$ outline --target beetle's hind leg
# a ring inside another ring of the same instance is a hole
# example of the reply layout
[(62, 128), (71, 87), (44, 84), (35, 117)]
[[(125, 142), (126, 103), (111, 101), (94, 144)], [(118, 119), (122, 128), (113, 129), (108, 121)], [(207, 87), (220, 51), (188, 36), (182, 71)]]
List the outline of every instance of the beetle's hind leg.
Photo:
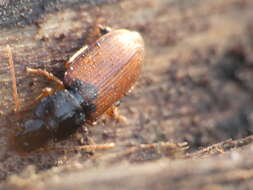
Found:
[(108, 109), (105, 113), (110, 117), (113, 119), (115, 119), (117, 121), (123, 121), (124, 123), (128, 123), (128, 119), (124, 116), (119, 113), (118, 111), (118, 107), (115, 106), (117, 105), (114, 105)]

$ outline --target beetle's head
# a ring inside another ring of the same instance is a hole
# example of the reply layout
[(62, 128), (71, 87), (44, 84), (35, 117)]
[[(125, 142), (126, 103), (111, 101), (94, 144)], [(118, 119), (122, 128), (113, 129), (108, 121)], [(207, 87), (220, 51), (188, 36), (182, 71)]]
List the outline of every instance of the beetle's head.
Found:
[(20, 150), (24, 152), (29, 152), (47, 145), (50, 140), (57, 142), (65, 139), (74, 133), (79, 128), (84, 124), (85, 120), (85, 115), (79, 102), (69, 91), (65, 90), (56, 93), (43, 99), (37, 107), (34, 113), (34, 119), (26, 121), (20, 126), (21, 130), (14, 135), (15, 137), (13, 141), (16, 149)]

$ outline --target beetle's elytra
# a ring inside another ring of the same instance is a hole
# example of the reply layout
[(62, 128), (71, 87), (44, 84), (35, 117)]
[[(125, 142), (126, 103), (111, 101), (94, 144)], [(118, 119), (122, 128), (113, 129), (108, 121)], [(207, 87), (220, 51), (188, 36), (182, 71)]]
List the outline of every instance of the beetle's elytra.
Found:
[(118, 29), (107, 33), (101, 37), (92, 45), (79, 51), (75, 55), (71, 57), (69, 61), (66, 65), (67, 69), (63, 81), (65, 89), (59, 91), (50, 96), (44, 97), (35, 110), (33, 119), (27, 121), (22, 124), (22, 130), (15, 135), (15, 145), (23, 151), (28, 152), (43, 146), (51, 140), (58, 141), (65, 139), (72, 134), (88, 120), (95, 120), (125, 95), (137, 80), (140, 73), (144, 55), (144, 45), (143, 40), (140, 34), (136, 32), (123, 29)]

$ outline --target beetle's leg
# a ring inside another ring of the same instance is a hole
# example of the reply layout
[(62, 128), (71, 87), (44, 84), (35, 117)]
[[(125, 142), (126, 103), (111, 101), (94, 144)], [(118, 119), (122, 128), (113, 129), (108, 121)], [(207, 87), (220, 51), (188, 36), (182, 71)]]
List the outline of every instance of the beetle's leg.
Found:
[(30, 106), (36, 103), (42, 99), (43, 98), (53, 94), (54, 93), (59, 90), (64, 89), (64, 86), (62, 81), (51, 73), (50, 73), (45, 70), (40, 69), (36, 69), (28, 68), (27, 66), (26, 71), (29, 73), (41, 75), (52, 81), (56, 82), (57, 86), (56, 90), (49, 87), (44, 88), (41, 93), (41, 94), (36, 97), (28, 106), (24, 108), (24, 110), (28, 110)]
[(125, 117), (119, 114), (118, 109), (114, 104), (113, 106), (108, 109), (105, 113), (109, 116), (117, 121), (122, 121), (126, 123), (128, 122), (128, 119)]
[(69, 58), (69, 59), (65, 64), (65, 68), (68, 69), (75, 59), (81, 55), (82, 55), (88, 50), (88, 46), (86, 45), (84, 46), (80, 49), (73, 55)]
[(8, 59), (9, 59), (8, 62), (10, 70), (12, 83), (12, 88), (13, 94), (12, 94), (14, 101), (15, 105), (14, 107), (14, 111), (16, 112), (20, 110), (20, 101), (18, 95), (17, 89), (16, 78), (15, 73), (15, 69), (13, 61), (13, 57), (11, 49), (9, 45), (7, 45)]
[(42, 98), (52, 95), (54, 93), (55, 93), (56, 90), (53, 89), (49, 87), (45, 87), (47, 88), (42, 89), (42, 91), (40, 95), (35, 98), (32, 104), (37, 102), (41, 100)]
[(36, 69), (28, 68), (27, 66), (26, 70), (27, 72), (35, 74), (41, 75), (45, 77), (50, 80), (54, 81), (57, 85), (57, 90), (64, 89), (64, 85), (62, 81), (51, 73), (50, 73), (45, 70), (40, 69)]
[(46, 88), (42, 89), (40, 96), (39, 94), (34, 100), (33, 99), (31, 103), (23, 108), (23, 111), (26, 111), (30, 109), (30, 107), (38, 102), (43, 98), (51, 95), (57, 91), (58, 90), (48, 87), (44, 87)]

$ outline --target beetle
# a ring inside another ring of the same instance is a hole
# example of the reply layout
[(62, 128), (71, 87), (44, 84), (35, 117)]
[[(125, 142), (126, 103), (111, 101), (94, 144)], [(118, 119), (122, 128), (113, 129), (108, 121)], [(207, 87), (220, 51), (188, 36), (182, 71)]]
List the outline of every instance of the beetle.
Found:
[(142, 36), (137, 32), (124, 29), (115, 29), (117, 30), (108, 31), (103, 35), (94, 43), (89, 46), (86, 46), (73, 55), (66, 64), (66, 70), (63, 81), (61, 81), (45, 71), (40, 70), (28, 69), (30, 72), (39, 73), (45, 75), (50, 79), (55, 80), (60, 84), (61, 89), (43, 98), (34, 111), (33, 118), (22, 123), (21, 126), (22, 130), (16, 133), (14, 139), (17, 149), (27, 152), (33, 151), (46, 145), (50, 141), (58, 142), (67, 138), (74, 133), (79, 128), (87, 122), (94, 121), (127, 94), (139, 77), (144, 57), (144, 44)]

